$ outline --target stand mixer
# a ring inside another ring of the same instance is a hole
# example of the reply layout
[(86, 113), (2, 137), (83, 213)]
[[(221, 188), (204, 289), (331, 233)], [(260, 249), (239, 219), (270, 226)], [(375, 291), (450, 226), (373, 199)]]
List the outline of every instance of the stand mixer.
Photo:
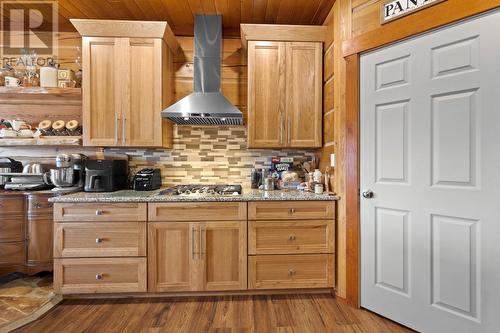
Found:
[(60, 193), (74, 192), (83, 190), (84, 182), (84, 164), (87, 157), (82, 154), (58, 154), (56, 157), (56, 169), (50, 169), (50, 182), (55, 186), (52, 191)]

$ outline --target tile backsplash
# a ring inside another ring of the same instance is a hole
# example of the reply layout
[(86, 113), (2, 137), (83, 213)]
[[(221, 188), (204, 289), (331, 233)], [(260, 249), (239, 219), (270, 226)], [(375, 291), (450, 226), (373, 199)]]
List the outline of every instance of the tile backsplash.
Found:
[(247, 136), (245, 127), (214, 127), (174, 126), (174, 146), (172, 150), (154, 149), (130, 149), (112, 148), (106, 149), (106, 153), (119, 154), (126, 154), (130, 156), (130, 167), (135, 170), (145, 167), (155, 167), (161, 169), (163, 184), (168, 185), (174, 185), (184, 183), (239, 183), (249, 187), (251, 169), (257, 167), (270, 166), (271, 156), (292, 157), (299, 159), (312, 159), (315, 150), (247, 150)]
[[(313, 158), (315, 150), (261, 150), (247, 149), (247, 141), (246, 128), (242, 126), (221, 127), (174, 126), (174, 149), (104, 148), (105, 156), (125, 154), (129, 156), (129, 162), (132, 173), (144, 167), (153, 167), (161, 169), (163, 185), (175, 185), (183, 183), (240, 183), (247, 187), (250, 183), (250, 172), (252, 168), (257, 167), (270, 166), (271, 156), (293, 157), (299, 160)], [(4, 148), (0, 149), (0, 156), (16, 157), (23, 162), (36, 161), (52, 165), (55, 155), (61, 152), (80, 152), (94, 158), (101, 149), (78, 147), (80, 148), (43, 148), (39, 147), (29, 148)]]

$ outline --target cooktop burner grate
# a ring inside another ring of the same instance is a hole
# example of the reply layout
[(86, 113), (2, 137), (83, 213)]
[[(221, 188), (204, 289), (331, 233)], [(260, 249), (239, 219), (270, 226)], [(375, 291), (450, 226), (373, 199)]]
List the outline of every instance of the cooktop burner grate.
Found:
[(188, 185), (179, 185), (165, 189), (160, 192), (160, 195), (197, 195), (206, 196), (215, 195), (213, 196), (222, 195), (241, 195), (242, 191), (241, 185), (217, 185), (195, 184), (190, 184)]

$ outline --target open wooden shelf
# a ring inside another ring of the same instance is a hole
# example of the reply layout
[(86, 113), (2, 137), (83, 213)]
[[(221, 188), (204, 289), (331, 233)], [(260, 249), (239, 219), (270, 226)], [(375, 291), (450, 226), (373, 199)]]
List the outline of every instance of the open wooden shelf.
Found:
[(0, 93), (5, 94), (32, 94), (65, 95), (81, 95), (81, 88), (56, 88), (34, 87), (12, 87), (0, 86)]
[(82, 136), (44, 136), (46, 137), (32, 138), (0, 138), (0, 146), (62, 146), (80, 146), (82, 141)]

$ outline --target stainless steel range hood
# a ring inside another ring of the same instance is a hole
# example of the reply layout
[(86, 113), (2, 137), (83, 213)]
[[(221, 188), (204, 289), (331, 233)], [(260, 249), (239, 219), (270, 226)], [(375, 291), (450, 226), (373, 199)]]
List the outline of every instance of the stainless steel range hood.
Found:
[(223, 96), (220, 91), (221, 83), (221, 41), (222, 35), (221, 16), (210, 15), (210, 16), (197, 15), (195, 18), (194, 35), (194, 81), (193, 88), (194, 92), (167, 108), (161, 112), (162, 117), (167, 118), (176, 123), (182, 125), (243, 125), (243, 118), (242, 113)]

